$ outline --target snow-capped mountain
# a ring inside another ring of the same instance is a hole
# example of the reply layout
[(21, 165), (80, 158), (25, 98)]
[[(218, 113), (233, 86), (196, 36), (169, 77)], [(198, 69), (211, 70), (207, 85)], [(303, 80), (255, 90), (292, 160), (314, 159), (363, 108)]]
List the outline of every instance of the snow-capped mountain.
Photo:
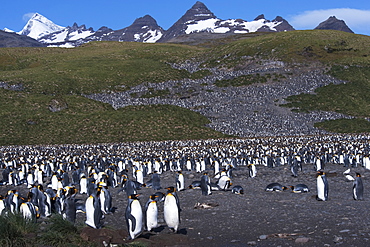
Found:
[(167, 30), (159, 42), (167, 42), (173, 38), (181, 35), (201, 32), (220, 33), (246, 33), (262, 31), (265, 32), (290, 31), (294, 29), (288, 22), (281, 17), (277, 17), (272, 21), (267, 20), (263, 15), (258, 16), (257, 18), (250, 22), (240, 19), (234, 19), (222, 20), (218, 18), (201, 2), (197, 1), (176, 23)]
[(145, 15), (144, 17), (138, 18), (133, 22), (133, 24), (125, 28), (115, 31), (107, 29), (103, 32), (102, 30), (98, 33), (86, 38), (85, 41), (99, 40), (100, 41), (125, 41), (132, 42), (130, 41), (139, 42), (150, 43), (154, 43), (159, 40), (163, 36), (164, 30), (157, 24), (156, 20), (149, 15)]
[(18, 34), (22, 35), (26, 35), (37, 40), (42, 37), (51, 33), (53, 33), (61, 30), (65, 28), (63, 27), (55, 24), (51, 21), (45, 17), (37, 13), (35, 13), (27, 23), (25, 26)]
[(140, 42), (169, 42), (174, 38), (178, 37), (185, 34), (202, 33), (234, 33), (267, 32), (271, 32), (290, 31), (294, 29), (288, 22), (281, 17), (277, 17), (271, 21), (267, 20), (264, 15), (260, 15), (252, 21), (247, 21), (240, 19), (234, 19), (222, 20), (218, 18), (201, 2), (197, 1), (182, 17), (167, 30), (163, 30), (157, 23), (156, 20), (149, 15), (136, 19), (133, 24), (125, 28), (117, 30), (113, 30), (104, 26), (95, 31), (91, 28), (87, 29), (84, 25), (79, 26), (75, 23), (72, 27), (63, 27), (55, 24), (40, 14), (36, 14), (31, 18), (23, 29), (19, 34), (26, 35), (35, 39), (48, 46), (69, 47), (75, 47), (93, 41), (117, 41)]
[(90, 27), (88, 30), (85, 25), (78, 26), (75, 22), (72, 27), (67, 27), (59, 31), (57, 31), (47, 35), (45, 35), (38, 39), (39, 42), (44, 43), (49, 45), (47, 46), (71, 47), (73, 47), (83, 44), (80, 41), (91, 35), (95, 34), (95, 31)]

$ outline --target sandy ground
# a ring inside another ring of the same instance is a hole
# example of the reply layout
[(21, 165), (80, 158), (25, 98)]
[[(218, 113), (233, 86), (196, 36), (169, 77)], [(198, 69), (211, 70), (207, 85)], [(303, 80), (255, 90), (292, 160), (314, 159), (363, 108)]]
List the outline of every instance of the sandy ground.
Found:
[[(143, 243), (148, 246), (365, 246), (370, 245), (370, 216), (368, 212), (369, 199), (367, 190), (368, 171), (360, 167), (351, 169), (351, 173), (360, 172), (363, 180), (365, 189), (363, 201), (355, 201), (352, 196), (352, 182), (347, 182), (342, 173), (346, 168), (342, 166), (329, 164), (325, 168), (329, 183), (329, 201), (319, 201), (315, 199), (317, 193), (316, 184), (316, 173), (312, 164), (305, 164), (297, 177), (292, 177), (289, 169), (285, 166), (270, 168), (262, 166), (257, 166), (257, 176), (253, 178), (248, 178), (248, 171), (246, 167), (238, 167), (234, 170), (232, 179), (233, 185), (242, 185), (245, 193), (241, 195), (232, 194), (231, 191), (213, 191), (212, 195), (204, 196), (200, 190), (190, 189), (178, 192), (181, 209), (181, 220), (180, 229), (177, 234), (170, 232), (163, 219), (163, 203), (159, 203), (159, 222), (161, 227), (152, 232), (145, 232), (133, 241)], [(114, 213), (105, 216), (103, 229), (96, 230), (86, 226), (82, 231), (81, 236), (90, 241), (118, 244), (128, 242), (123, 239), (127, 236), (126, 225), (124, 214), (127, 201), (125, 192), (117, 193), (120, 188), (110, 188), (113, 198), (113, 205), (116, 209)], [(299, 194), (293, 193), (288, 190), (283, 192), (264, 192), (266, 185), (272, 182), (278, 182), (285, 186), (303, 183), (309, 186), (311, 192)], [(175, 185), (175, 172), (166, 172), (160, 175), (162, 188)], [(139, 191), (141, 204), (143, 208), (150, 195), (156, 192), (151, 188), (143, 188)], [(201, 174), (194, 172), (184, 172), (186, 185), (190, 185), (193, 180), (200, 180)], [(83, 224), (85, 218), (84, 214), (78, 213), (77, 224)], [(213, 205), (209, 208), (203, 208), (195, 207), (196, 203)], [(1, 194), (4, 194), (11, 186), (0, 186)], [(218, 181), (213, 176), (213, 171), (209, 171), (212, 182)], [(76, 197), (85, 200), (87, 195), (79, 195)], [(147, 176), (146, 181), (151, 178)]]

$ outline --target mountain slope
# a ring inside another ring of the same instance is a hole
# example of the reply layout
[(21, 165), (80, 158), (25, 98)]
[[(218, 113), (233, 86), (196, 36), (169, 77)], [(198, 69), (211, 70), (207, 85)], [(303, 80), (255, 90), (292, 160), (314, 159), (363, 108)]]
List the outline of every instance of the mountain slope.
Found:
[(22, 35), (16, 34), (16, 33), (1, 31), (0, 29), (0, 47), (41, 47), (45, 46), (34, 39), (30, 37)]

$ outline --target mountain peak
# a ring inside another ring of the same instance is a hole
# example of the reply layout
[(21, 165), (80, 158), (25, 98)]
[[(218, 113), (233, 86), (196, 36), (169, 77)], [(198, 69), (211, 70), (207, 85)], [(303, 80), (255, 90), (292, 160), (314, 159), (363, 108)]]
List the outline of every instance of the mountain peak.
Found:
[(191, 9), (207, 9), (208, 11), (208, 9), (205, 4), (199, 1), (197, 1), (192, 7)]
[(206, 5), (199, 1), (198, 1), (185, 13), (186, 14), (182, 17), (191, 19), (194, 18), (194, 20), (199, 20), (212, 18), (216, 18), (216, 17), (206, 6)]
[(211, 19), (215, 19), (217, 18), (202, 2), (198, 1), (179, 19), (179, 20), (170, 27), (162, 37), (160, 42), (164, 42), (176, 36), (178, 36), (184, 34), (188, 24), (195, 23), (196, 23), (200, 21)]
[(337, 19), (335, 16), (330, 16), (328, 19), (323, 22), (322, 22), (314, 29), (331, 30), (335, 30), (347, 32), (351, 33), (355, 33), (346, 25), (346, 23), (342, 20)]
[(22, 35), (26, 35), (37, 40), (38, 39), (45, 35), (64, 29), (64, 27), (55, 24), (51, 21), (42, 15), (38, 13), (35, 13), (29, 20), (25, 26), (18, 34)]
[(254, 19), (256, 21), (261, 19), (265, 19), (265, 18), (264, 14), (261, 14)]
[(125, 28), (118, 30), (114, 31), (108, 36), (102, 37), (102, 41), (103, 40), (130, 41), (154, 43), (163, 36), (164, 30), (159, 26), (154, 18), (149, 15), (145, 15), (144, 17), (137, 18), (131, 25)]
[(149, 15), (146, 15), (142, 17), (136, 19), (132, 25), (143, 25), (141, 24), (149, 25), (153, 25), (157, 26), (157, 22), (156, 21), (153, 17)]

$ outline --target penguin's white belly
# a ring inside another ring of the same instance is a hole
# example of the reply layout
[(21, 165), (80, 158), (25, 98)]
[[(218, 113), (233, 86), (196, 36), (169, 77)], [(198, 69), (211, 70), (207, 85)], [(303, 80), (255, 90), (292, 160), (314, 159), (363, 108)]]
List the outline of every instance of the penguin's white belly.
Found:
[(326, 200), (325, 197), (325, 185), (322, 179), (320, 178), (318, 178), (317, 181), (317, 188), (318, 198), (322, 200)]
[(84, 178), (83, 177), (80, 181), (80, 194), (87, 194), (87, 180)]
[(137, 179), (137, 183), (138, 182), (142, 184), (144, 184), (143, 172), (142, 174), (141, 170), (139, 173), (138, 171), (136, 175)]
[[(141, 206), (138, 200), (136, 200), (131, 203), (131, 215), (135, 218), (136, 222), (136, 227), (133, 231), (132, 233), (136, 236), (136, 235), (141, 233), (142, 229), (142, 224), (143, 216)], [(131, 221), (129, 222), (130, 226), (130, 232), (132, 228), (132, 223)]]
[(5, 208), (5, 203), (2, 199), (0, 202), (0, 216)]
[(179, 219), (178, 208), (175, 197), (171, 195), (167, 195), (165, 199), (164, 206), (164, 217), (165, 221), (169, 228), (174, 228), (176, 232), (179, 224)]
[(25, 219), (32, 219), (32, 214), (29, 207), (26, 203), (22, 203), (20, 207), (20, 211)]
[(53, 181), (51, 181), (52, 185), (52, 189), (54, 190), (57, 190), (58, 188), (58, 180), (56, 176), (53, 176), (51, 180)]
[(100, 193), (99, 197), (101, 204), (101, 210), (104, 214), (108, 214), (107, 213), (105, 209), (105, 192), (103, 191), (101, 191), (101, 195)]
[(147, 226), (146, 226), (148, 230), (149, 231), (154, 228), (158, 227), (158, 211), (157, 204), (154, 202), (153, 202), (149, 204), (147, 209), (146, 216)]
[(184, 190), (184, 177), (183, 176), (179, 176), (178, 181), (179, 185), (178, 183), (178, 189), (179, 191)]
[(358, 198), (356, 188), (355, 186), (353, 189), (353, 195), (355, 200), (359, 199)]
[(93, 203), (93, 199), (94, 198), (91, 197), (87, 198), (85, 206), (86, 214), (86, 219), (85, 223), (90, 226), (94, 228), (96, 228), (96, 226), (94, 220), (94, 211), (95, 211)]

